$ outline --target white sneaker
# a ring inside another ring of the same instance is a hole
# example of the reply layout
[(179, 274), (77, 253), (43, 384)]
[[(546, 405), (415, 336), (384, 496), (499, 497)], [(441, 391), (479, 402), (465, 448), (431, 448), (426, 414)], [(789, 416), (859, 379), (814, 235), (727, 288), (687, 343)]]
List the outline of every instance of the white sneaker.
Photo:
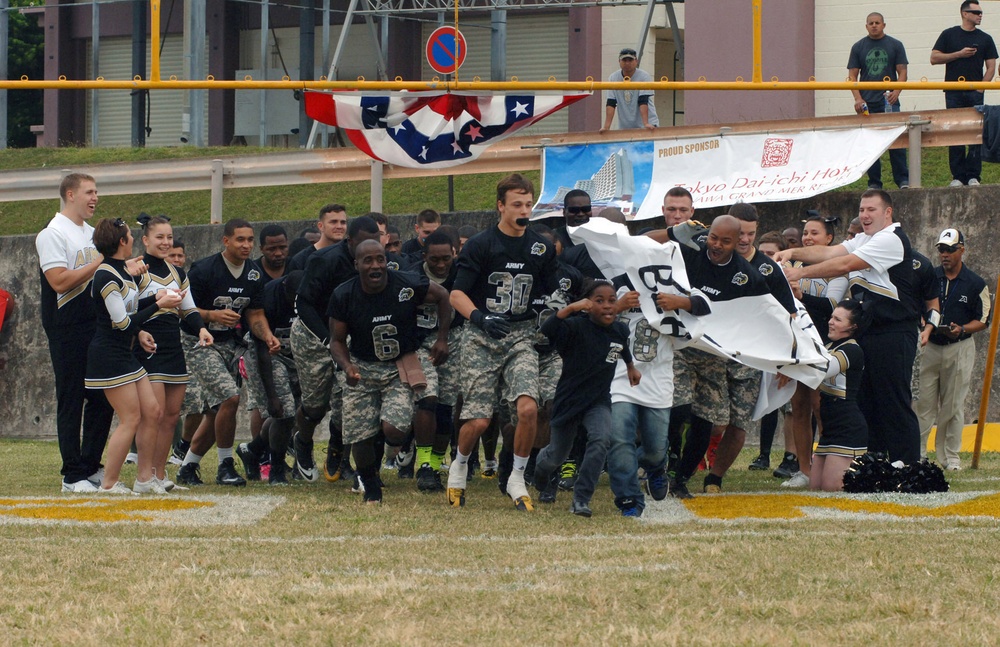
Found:
[(791, 478), (781, 483), (781, 487), (794, 488), (803, 488), (809, 486), (810, 477), (802, 472), (798, 471), (793, 474)]
[(154, 475), (153, 478), (166, 492), (170, 492), (177, 487), (173, 481), (166, 477), (162, 479)]
[(948, 187), (958, 187), (963, 186), (963, 184), (960, 180), (956, 179), (954, 179), (949, 183)]
[(61, 491), (64, 493), (85, 494), (97, 493), (98, 489), (89, 479), (84, 479), (73, 483), (62, 482), (62, 487)]
[(979, 180), (975, 178), (971, 178), (968, 182), (968, 186), (977, 186), (981, 185)]
[(155, 476), (149, 480), (144, 482), (137, 479), (134, 483), (133, 489), (133, 493), (138, 494), (166, 494), (167, 492), (159, 483)]
[(133, 452), (129, 452), (126, 457), (125, 464), (136, 464), (138, 458), (137, 453)]
[(359, 475), (355, 474), (353, 482), (351, 489), (351, 492), (356, 494), (359, 493), (364, 494), (365, 490), (364, 484)]
[(946, 468), (949, 471), (959, 471), (962, 469), (960, 465), (954, 464), (950, 465)]
[(101, 467), (93, 474), (88, 477), (87, 480), (96, 487), (100, 487), (104, 479), (105, 471), (103, 467)]
[(108, 495), (135, 495), (136, 493), (119, 481), (110, 488), (106, 489), (102, 487), (97, 489), (97, 494)]
[(169, 458), (168, 459), (168, 463), (171, 464), (179, 466), (183, 464), (183, 460), (171, 454)]

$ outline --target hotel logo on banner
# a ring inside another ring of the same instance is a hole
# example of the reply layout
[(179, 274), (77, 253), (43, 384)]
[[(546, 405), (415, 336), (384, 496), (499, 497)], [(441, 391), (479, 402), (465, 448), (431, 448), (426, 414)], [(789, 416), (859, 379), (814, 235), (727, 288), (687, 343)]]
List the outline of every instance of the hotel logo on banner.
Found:
[[(691, 191), (695, 207), (723, 206), (741, 202), (773, 202), (804, 198), (823, 193), (848, 184), (860, 178), (872, 164), (904, 132), (904, 126), (883, 129), (867, 128), (863, 129), (788, 133), (778, 137), (764, 133), (727, 135), (686, 141), (655, 141), (649, 189), (634, 219), (659, 217), (665, 193), (672, 187), (681, 186)], [(636, 176), (637, 185), (644, 180)]]

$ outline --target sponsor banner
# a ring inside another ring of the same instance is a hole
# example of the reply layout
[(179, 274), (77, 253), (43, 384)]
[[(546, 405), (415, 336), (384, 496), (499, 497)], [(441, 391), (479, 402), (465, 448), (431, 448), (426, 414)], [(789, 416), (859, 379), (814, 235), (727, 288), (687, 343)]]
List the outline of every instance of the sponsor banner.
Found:
[(681, 186), (691, 191), (696, 208), (731, 205), (740, 202), (777, 202), (814, 196), (851, 183), (859, 179), (906, 128), (899, 126), (890, 128), (862, 128), (770, 134), (739, 134), (670, 140), (545, 148), (543, 162), (543, 187), (533, 217), (545, 217), (561, 210), (563, 197), (570, 189), (581, 189), (590, 193), (596, 212), (609, 207), (620, 208), (629, 220), (660, 217), (664, 194), (672, 187)]

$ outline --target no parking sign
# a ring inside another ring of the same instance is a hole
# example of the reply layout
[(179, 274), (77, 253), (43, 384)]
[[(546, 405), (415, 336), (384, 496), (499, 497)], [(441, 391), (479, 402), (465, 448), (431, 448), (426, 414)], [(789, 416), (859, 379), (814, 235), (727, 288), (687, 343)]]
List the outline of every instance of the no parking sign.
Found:
[(467, 54), (466, 41), (462, 33), (452, 26), (443, 26), (434, 30), (428, 39), (426, 47), (426, 56), (431, 69), (440, 74), (454, 74), (464, 62)]

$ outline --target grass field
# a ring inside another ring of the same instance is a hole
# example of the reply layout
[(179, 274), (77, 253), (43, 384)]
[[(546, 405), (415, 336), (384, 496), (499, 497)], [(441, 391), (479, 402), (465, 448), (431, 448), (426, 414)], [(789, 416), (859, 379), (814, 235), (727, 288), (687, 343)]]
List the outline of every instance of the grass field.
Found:
[[(643, 521), (618, 517), (605, 482), (597, 491), (591, 520), (570, 516), (566, 492), (555, 505), (517, 514), (492, 482), (475, 477), (464, 510), (446, 508), (442, 495), (426, 496), (386, 471), (385, 505), (367, 508), (342, 482), (274, 488), (258, 483), (236, 491), (207, 486), (178, 496), (109, 501), (58, 495), (58, 452), (54, 442), (0, 441), (0, 464), (5, 466), (0, 493), (0, 565), (5, 592), (0, 598), (0, 628), (6, 644), (302, 644), (423, 644), (866, 645), (992, 645), (1000, 633), (1000, 567), (996, 547), (1000, 502), (1000, 456), (984, 454), (983, 469), (950, 473), (956, 505), (943, 510), (938, 500), (910, 496), (891, 503), (840, 496), (813, 499), (784, 493), (770, 473), (748, 472), (749, 450), (726, 479), (726, 495), (698, 496), (686, 506), (675, 500), (649, 504)], [(208, 456), (205, 477), (213, 474), (214, 456)], [(127, 520), (101, 523), (87, 520), (117, 517)], [(718, 520), (727, 514), (754, 518)]]

